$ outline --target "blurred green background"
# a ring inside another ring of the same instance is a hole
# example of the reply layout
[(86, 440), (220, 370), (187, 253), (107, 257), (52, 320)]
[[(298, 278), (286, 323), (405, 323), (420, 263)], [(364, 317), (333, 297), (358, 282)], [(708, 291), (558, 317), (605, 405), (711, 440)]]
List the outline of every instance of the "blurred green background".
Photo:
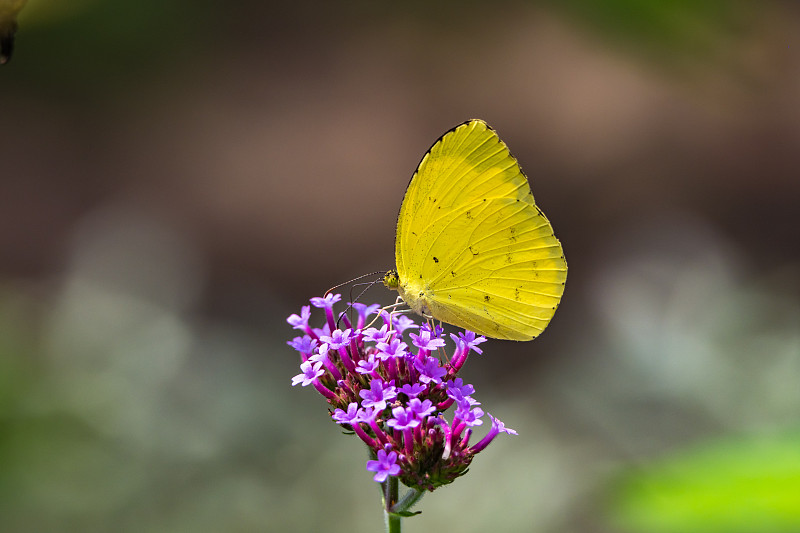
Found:
[[(468, 118), (481, 117), (495, 127), (520, 161), (566, 252), (570, 272), (563, 303), (547, 332), (533, 343), (489, 342), (463, 371), (486, 409), (520, 432), (520, 437), (501, 438), (477, 457), (468, 476), (422, 500), (422, 515), (406, 521), (406, 531), (650, 532), (800, 532), (800, 148), (800, 11), (798, 3), (670, 0), (435, 2), (31, 0), (21, 15), (15, 57), (0, 72), (0, 530), (7, 532), (123, 532), (380, 531), (379, 493), (366, 470), (364, 448), (329, 421), (323, 399), (312, 391), (289, 386), (299, 361), (285, 342), (295, 335), (284, 319), (329, 287), (363, 273), (393, 267), (394, 223), (406, 184), (422, 154), (443, 131)], [(365, 300), (391, 303), (393, 295), (378, 287)]]

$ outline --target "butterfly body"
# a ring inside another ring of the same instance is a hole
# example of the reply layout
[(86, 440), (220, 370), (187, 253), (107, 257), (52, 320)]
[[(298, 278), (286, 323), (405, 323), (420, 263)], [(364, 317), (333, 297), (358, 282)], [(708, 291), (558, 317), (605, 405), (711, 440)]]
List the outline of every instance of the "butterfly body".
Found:
[[(385, 284), (390, 287), (396, 289), (403, 300), (414, 312), (424, 317), (433, 318), (431, 307), (428, 301), (435, 295), (428, 285), (411, 280), (403, 284), (399, 283), (399, 276), (396, 269), (388, 272), (385, 278)], [(393, 279), (397, 281), (386, 281)]]
[(470, 120), (445, 133), (424, 156), (407, 189), (398, 217), (395, 252), (397, 269), (385, 275), (384, 285), (396, 290), (413, 311), (494, 338), (518, 340), (530, 340), (542, 332), (555, 312), (563, 292), (567, 269), (561, 245), (553, 234), (552, 226), (535, 203), (527, 179), (506, 146), (484, 121)]

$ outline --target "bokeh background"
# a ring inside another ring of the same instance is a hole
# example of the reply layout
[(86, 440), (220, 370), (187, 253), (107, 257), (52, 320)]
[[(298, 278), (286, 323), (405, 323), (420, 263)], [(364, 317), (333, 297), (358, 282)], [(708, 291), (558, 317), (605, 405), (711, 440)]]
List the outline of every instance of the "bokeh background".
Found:
[[(21, 15), (15, 58), (0, 70), (0, 530), (10, 532), (125, 532), (378, 531), (383, 526), (378, 491), (366, 470), (364, 448), (329, 421), (324, 400), (310, 389), (289, 386), (298, 364), (285, 318), (332, 285), (393, 265), (394, 222), (406, 184), (424, 151), (443, 131), (470, 117), (484, 118), (499, 132), (529, 175), (535, 195), (563, 243), (570, 269), (563, 303), (546, 333), (532, 343), (491, 342), (463, 371), (487, 409), (521, 434), (499, 439), (476, 458), (469, 475), (425, 498), (405, 530), (576, 532), (797, 532), (800, 528), (800, 8), (796, 2), (717, 0), (294, 2), (194, 0), (31, 0)], [(376, 287), (364, 301), (390, 303), (394, 295)]]

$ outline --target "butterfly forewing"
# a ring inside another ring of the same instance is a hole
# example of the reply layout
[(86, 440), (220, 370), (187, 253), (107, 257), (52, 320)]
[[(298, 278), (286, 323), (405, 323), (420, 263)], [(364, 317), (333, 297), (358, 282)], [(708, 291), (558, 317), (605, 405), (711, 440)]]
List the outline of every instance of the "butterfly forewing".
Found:
[(432, 315), (437, 319), (493, 337), (528, 341), (540, 333), (552, 317), (562, 293), (566, 276), (566, 265), (560, 243), (554, 236), (551, 225), (535, 204), (527, 179), (506, 147), (483, 121), (472, 120), (454, 128), (439, 139), (425, 156), (408, 187), (398, 219), (396, 249), (397, 267), (401, 285), (415, 297), (424, 298)]

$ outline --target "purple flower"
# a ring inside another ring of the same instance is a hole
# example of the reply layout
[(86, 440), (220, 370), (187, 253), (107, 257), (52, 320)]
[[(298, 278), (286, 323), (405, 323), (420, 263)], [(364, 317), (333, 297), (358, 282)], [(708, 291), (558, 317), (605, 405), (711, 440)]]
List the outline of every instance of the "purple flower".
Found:
[(432, 338), (440, 338), (443, 334), (444, 331), (441, 325), (436, 325), (432, 327), (429, 323), (424, 323), (420, 328), (421, 332), (425, 331), (430, 333)]
[(420, 394), (426, 391), (428, 388), (424, 385), (416, 382), (412, 384), (404, 384), (398, 391), (403, 393), (410, 398), (416, 398)]
[(393, 418), (387, 420), (387, 425), (397, 431), (402, 432), (402, 437), (404, 449), (407, 456), (413, 455), (414, 443), (414, 429), (420, 427), (421, 420), (417, 418), (414, 411), (409, 408), (407, 409), (402, 406), (399, 406), (392, 409)]
[(488, 434), (475, 445), (470, 448), (473, 453), (477, 453), (483, 450), (500, 432), (504, 432), (513, 435), (519, 434), (515, 430), (505, 427), (504, 423), (490, 415), (488, 415), (492, 422), (492, 426)]
[(399, 339), (392, 339), (389, 343), (379, 342), (376, 346), (378, 352), (378, 356), (380, 359), (385, 361), (391, 358), (399, 358), (405, 356), (407, 353), (407, 344)]
[(433, 413), (435, 409), (431, 400), (427, 399), (422, 401), (417, 398), (411, 398), (408, 403), (408, 411), (413, 413), (418, 419), (422, 419)]
[(321, 298), (317, 297), (311, 298), (311, 303), (314, 307), (332, 310), (334, 304), (341, 300), (341, 295), (330, 293)]
[(373, 379), (370, 383), (370, 390), (362, 390), (358, 393), (362, 399), (361, 405), (366, 408), (371, 407), (377, 410), (382, 410), (386, 408), (387, 402), (392, 400), (398, 395), (392, 381), (389, 385), (385, 383), (380, 379)]
[(445, 341), (442, 339), (432, 338), (430, 331), (421, 330), (419, 336), (412, 333), (410, 335), (413, 344), (417, 347), (423, 350), (433, 351), (438, 348), (445, 346)]
[(393, 335), (393, 332), (389, 332), (388, 325), (384, 325), (379, 329), (372, 327), (368, 328), (363, 331), (364, 341), (371, 341), (376, 343), (385, 342), (390, 335)]
[(393, 315), (392, 319), (392, 323), (394, 328), (401, 336), (405, 330), (419, 327), (414, 321), (404, 314), (399, 314), (397, 315)]
[(359, 416), (358, 421), (370, 424), (372, 422), (382, 413), (382, 409), (377, 409), (371, 406), (359, 410)]
[(322, 328), (313, 328), (313, 333), (318, 337), (325, 336), (329, 336), (331, 331), (329, 324), (325, 323)]
[(455, 412), (455, 417), (461, 420), (466, 426), (471, 427), (482, 425), (483, 421), (480, 419), (484, 414), (483, 410), (479, 407), (472, 409), (469, 408), (469, 404), (459, 404), (459, 408)]
[(367, 317), (373, 314), (376, 314), (380, 308), (379, 304), (368, 305), (357, 302), (350, 303), (354, 309), (358, 312), (359, 318), (357, 325), (357, 329), (362, 328), (366, 322)]
[(313, 362), (320, 361), (324, 362), (329, 360), (328, 354), (331, 346), (327, 343), (322, 343), (318, 348), (308, 359)]
[(341, 300), (341, 294), (332, 294), (328, 293), (323, 298), (315, 297), (310, 300), (312, 305), (318, 308), (323, 308), (325, 311), (327, 326), (332, 330), (337, 329), (336, 321), (334, 320), (333, 309), (334, 304)]
[(363, 416), (363, 410), (358, 408), (358, 404), (354, 402), (349, 404), (346, 412), (338, 407), (332, 416), (332, 417), (337, 423), (350, 425), (353, 430), (366, 444), (372, 448), (374, 448), (378, 445), (374, 439), (368, 435), (366, 433), (360, 425), (361, 419)]
[(361, 414), (357, 403), (351, 401), (346, 412), (338, 407), (332, 415), (333, 420), (340, 424), (351, 424), (358, 423)]
[(288, 317), (287, 322), (292, 325), (294, 329), (298, 329), (305, 330), (308, 326), (308, 321), (310, 317), (310, 306), (303, 306), (301, 309), (301, 314), (298, 316), (297, 314), (293, 314)]
[(435, 357), (430, 356), (425, 359), (424, 363), (417, 360), (415, 360), (415, 367), (420, 374), (419, 381), (426, 384), (432, 382), (437, 384), (441, 382), (441, 378), (448, 372), (440, 366), (439, 360)]
[(474, 393), (474, 387), (470, 384), (463, 384), (463, 380), (460, 378), (456, 378), (456, 379), (445, 382), (448, 397), (449, 397), (456, 401), (460, 401), (461, 399), (470, 397), (470, 395)]
[[(292, 378), (292, 385), (312, 385), (326, 400), (332, 411), (331, 419), (364, 441), (376, 458), (367, 465), (375, 480), (384, 483), (389, 476), (398, 476), (410, 486), (431, 491), (452, 481), (467, 472), (475, 454), (482, 450), (501, 432), (517, 434), (494, 418), (487, 436), (471, 447), (469, 442), (474, 428), (482, 423), (483, 411), (473, 397), (474, 387), (456, 376), (472, 350), (482, 353), (478, 346), (486, 340), (468, 331), (450, 336), (457, 346), (448, 351), (441, 327), (429, 324), (420, 326), (403, 314), (389, 313), (377, 305), (352, 304), (359, 317), (352, 321), (334, 309), (342, 298), (337, 293), (310, 300), (312, 305), (302, 307), (300, 315), (291, 315), (286, 321), (301, 332), (287, 344), (299, 352), (301, 374)], [(383, 320), (382, 328), (364, 326), (376, 312)], [(420, 328), (409, 335), (408, 345), (403, 338), (403, 332), (410, 328)], [(312, 312), (326, 315), (322, 321), (312, 322)], [(446, 412), (452, 406), (455, 410), (448, 423)]]
[(321, 369), (322, 363), (320, 362), (313, 363), (309, 361), (301, 363), (300, 368), (302, 373), (297, 375), (292, 378), (292, 387), (301, 382), (303, 387), (304, 387), (316, 381), (318, 377), (324, 374), (324, 370)]
[[(397, 452), (391, 451), (388, 453), (383, 449), (377, 451), (377, 460), (371, 460), (367, 462), (367, 470), (375, 472), (374, 481), (382, 483), (390, 476), (397, 476), (400, 472), (400, 466), (396, 464), (397, 458)], [(387, 446), (385, 450), (390, 450), (391, 446)]]
[(374, 354), (370, 354), (366, 360), (360, 360), (357, 365), (356, 371), (361, 374), (372, 374), (378, 369), (379, 365), (379, 360), (376, 359)]
[(503, 422), (498, 419), (493, 418), (489, 415), (492, 420), (493, 424), (497, 426), (498, 432), (506, 433), (512, 435), (518, 435), (518, 431), (506, 427)]
[(477, 348), (477, 345), (486, 341), (486, 337), (480, 336), (476, 337), (474, 332), (466, 330), (466, 331), (458, 333), (458, 336), (450, 333), (450, 337), (458, 344), (460, 340), (468, 350), (469, 348), (479, 354), (483, 353), (481, 349)]
[(338, 329), (333, 331), (330, 336), (321, 336), (320, 340), (325, 343), (329, 344), (331, 349), (338, 350), (344, 347), (349, 343), (352, 331), (351, 329), (341, 330)]
[(398, 430), (412, 429), (420, 425), (420, 420), (417, 419), (413, 410), (399, 406), (392, 409), (392, 413), (393, 417), (387, 421), (387, 425), (392, 428)]
[(360, 414), (358, 421), (368, 424), (375, 434), (376, 438), (383, 444), (388, 444), (388, 439), (385, 433), (377, 421), (378, 416), (382, 413), (382, 409), (380, 410), (371, 407), (358, 410)]
[(341, 379), (341, 374), (337, 367), (331, 360), (329, 356), (329, 345), (324, 342), (312, 355), (308, 357), (308, 361), (314, 363), (320, 362), (324, 365), (325, 369), (331, 373), (331, 374), (337, 381)]
[(288, 341), (287, 344), (292, 347), (297, 351), (301, 353), (306, 355), (310, 355), (314, 350), (318, 344), (318, 342), (316, 339), (312, 339), (309, 335), (305, 335), (301, 337), (295, 337), (292, 341)]

